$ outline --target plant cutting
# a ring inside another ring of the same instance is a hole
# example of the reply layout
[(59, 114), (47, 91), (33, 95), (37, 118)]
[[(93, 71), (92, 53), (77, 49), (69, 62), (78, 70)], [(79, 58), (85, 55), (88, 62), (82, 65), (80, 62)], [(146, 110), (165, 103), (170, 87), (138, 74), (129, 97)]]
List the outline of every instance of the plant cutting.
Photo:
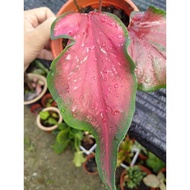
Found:
[(54, 107), (49, 107), (42, 109), (37, 116), (36, 121), (38, 127), (42, 130), (48, 132), (55, 130), (62, 121), (62, 117), (58, 108)]
[[(60, 38), (58, 48), (60, 51), (51, 65), (47, 78), (49, 91), (56, 102), (61, 113), (66, 123), (70, 126), (77, 129), (87, 131), (94, 136), (97, 144), (96, 151), (96, 160), (99, 174), (106, 187), (111, 190), (115, 190), (115, 172), (117, 160), (117, 153), (120, 143), (124, 138), (130, 126), (135, 109), (135, 101), (137, 89), (145, 91), (153, 91), (166, 86), (165, 81), (165, 12), (152, 6), (145, 12), (132, 12), (133, 8), (129, 9), (128, 8), (132, 1), (123, 1), (123, 9), (128, 9), (128, 17), (131, 12), (129, 24), (127, 28), (116, 15), (102, 11), (102, 3), (106, 2), (101, 0), (96, 2), (98, 6), (96, 8), (92, 2), (92, 7), (97, 9), (88, 13), (72, 12), (67, 12), (59, 16), (52, 25), (51, 30), (51, 39), (56, 40)], [(65, 48), (61, 45), (64, 37), (68, 40)], [(77, 6), (80, 10), (82, 1), (77, 1)]]

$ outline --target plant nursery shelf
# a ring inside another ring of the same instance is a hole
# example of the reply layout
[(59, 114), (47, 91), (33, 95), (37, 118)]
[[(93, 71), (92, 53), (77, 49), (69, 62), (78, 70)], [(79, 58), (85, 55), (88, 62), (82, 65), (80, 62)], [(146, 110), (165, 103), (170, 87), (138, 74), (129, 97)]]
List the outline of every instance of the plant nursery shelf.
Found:
[(162, 89), (155, 92), (147, 93), (138, 91), (137, 93), (136, 104), (136, 109), (131, 126), (128, 133), (131, 137), (134, 137), (137, 141), (143, 145), (148, 149), (155, 154), (161, 159), (166, 162), (166, 90)]

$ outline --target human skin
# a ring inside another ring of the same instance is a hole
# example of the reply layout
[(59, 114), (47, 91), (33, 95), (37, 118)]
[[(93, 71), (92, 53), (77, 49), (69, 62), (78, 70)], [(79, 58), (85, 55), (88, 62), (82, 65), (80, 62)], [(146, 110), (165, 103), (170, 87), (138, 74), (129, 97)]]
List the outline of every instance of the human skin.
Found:
[(49, 46), (50, 36), (50, 30), (52, 22), (56, 19), (54, 18), (56, 18), (54, 14), (49, 8), (45, 7), (40, 7), (42, 8), (37, 8), (29, 10), (24, 11), (24, 71), (27, 69), (30, 64), (34, 59), (39, 58), (47, 60), (53, 60), (54, 58), (51, 51), (50, 50)]

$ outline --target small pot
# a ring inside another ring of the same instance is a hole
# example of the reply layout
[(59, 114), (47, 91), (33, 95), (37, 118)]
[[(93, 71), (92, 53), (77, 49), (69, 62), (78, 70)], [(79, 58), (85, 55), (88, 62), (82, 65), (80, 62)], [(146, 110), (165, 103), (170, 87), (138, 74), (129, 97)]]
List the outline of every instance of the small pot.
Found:
[[(130, 13), (133, 11), (139, 11), (139, 10), (134, 3), (130, 0), (102, 0), (102, 6), (114, 6), (114, 7), (119, 9), (123, 9), (128, 16), (130, 16)], [(78, 12), (78, 11), (75, 4), (74, 5), (74, 0), (68, 0), (61, 8), (58, 12), (56, 16), (58, 17), (59, 16), (66, 12), (71, 11), (73, 11)], [(62, 43), (62, 39), (57, 39), (55, 40), (51, 40), (51, 48), (53, 55), (55, 58), (62, 52), (63, 48)], [(92, 1), (86, 0), (77, 0), (79, 6), (82, 7), (86, 7), (91, 6), (94, 8), (98, 8), (99, 4), (99, 1), (97, 0), (90, 0)]]
[(149, 157), (141, 153), (139, 153), (139, 159), (143, 160), (143, 161), (147, 159)]
[(57, 103), (53, 100), (53, 101), (50, 106), (48, 106), (47, 105), (47, 103), (49, 99), (53, 99), (52, 95), (49, 93), (48, 93), (44, 95), (41, 100), (41, 103), (44, 108), (47, 107), (53, 106), (51, 107), (57, 107)]
[(161, 169), (160, 172), (165, 173), (166, 173), (166, 167), (165, 167)]
[(47, 127), (42, 124), (41, 121), (40, 115), (38, 113), (36, 120), (37, 126), (42, 130), (48, 132), (55, 130), (58, 126), (58, 124), (60, 124), (63, 120), (58, 108), (54, 107), (48, 107), (41, 110), (44, 111), (52, 111), (56, 112), (59, 116), (59, 119), (57, 124), (50, 127)]
[(38, 114), (43, 108), (40, 104), (36, 103), (34, 104), (30, 107), (30, 111), (35, 115), (39, 115)]
[[(121, 190), (124, 190), (124, 185), (123, 187), (124, 181), (124, 177), (127, 173), (127, 170), (126, 169), (122, 171), (124, 172), (121, 173), (120, 182), (120, 186)], [(147, 175), (152, 173), (149, 169), (141, 165), (135, 165), (137, 166), (144, 172), (147, 174)], [(155, 188), (150, 188), (150, 190), (158, 190)]]
[(32, 73), (27, 73), (27, 75), (29, 79), (36, 78), (42, 81), (44, 84), (43, 88), (41, 92), (38, 96), (31, 100), (25, 101), (24, 100), (24, 105), (29, 105), (34, 103), (41, 99), (44, 94), (46, 93), (47, 89), (47, 82), (45, 77), (41, 75)]
[[(95, 157), (94, 153), (89, 154), (86, 158), (86, 160), (83, 164), (83, 167), (84, 171), (91, 175), (96, 175), (98, 173), (97, 169), (96, 160), (95, 162)], [(94, 170), (96, 171), (92, 170), (94, 171), (89, 170), (89, 168), (90, 166), (96, 169)]]

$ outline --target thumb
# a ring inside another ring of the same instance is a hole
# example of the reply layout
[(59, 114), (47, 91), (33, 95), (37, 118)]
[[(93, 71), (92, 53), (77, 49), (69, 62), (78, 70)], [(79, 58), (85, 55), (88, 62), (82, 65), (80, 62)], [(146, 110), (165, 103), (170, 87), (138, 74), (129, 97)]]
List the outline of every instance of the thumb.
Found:
[(57, 17), (51, 17), (47, 19), (47, 20), (40, 24), (40, 25), (30, 32), (26, 33), (24, 37), (24, 70), (26, 70), (29, 65), (40, 53), (44, 47), (48, 42), (50, 37), (50, 31), (51, 25), (56, 18)]
[(33, 42), (34, 46), (36, 46), (36, 50), (40, 51), (47, 43), (50, 37), (50, 29), (53, 22), (56, 18), (57, 17), (51, 17), (49, 18), (34, 29), (34, 33), (35, 39), (34, 37)]

